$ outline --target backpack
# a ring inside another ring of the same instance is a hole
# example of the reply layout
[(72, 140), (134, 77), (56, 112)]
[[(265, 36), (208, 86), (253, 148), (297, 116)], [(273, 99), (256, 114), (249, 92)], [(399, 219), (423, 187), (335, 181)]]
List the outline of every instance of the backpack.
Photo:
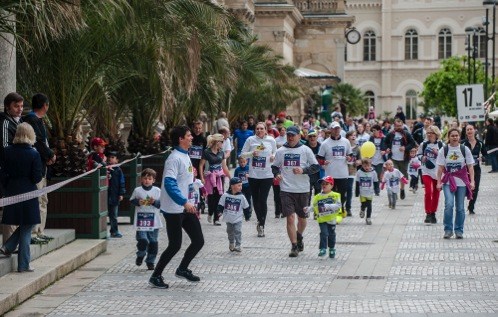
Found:
[[(467, 165), (465, 151), (465, 146), (464, 144), (460, 144), (460, 150), (462, 155), (464, 159), (465, 166)], [(448, 145), (444, 145), (444, 157), (446, 158), (447, 155), (449, 151), (449, 149)]]
[[(426, 141), (425, 140), (422, 144), (422, 155), (424, 154), (426, 149), (428, 145), (428, 142)], [(444, 145), (442, 141), (438, 141), (437, 144), (438, 144), (438, 148), (441, 149)], [(446, 157), (447, 151), (446, 149), (445, 155)]]

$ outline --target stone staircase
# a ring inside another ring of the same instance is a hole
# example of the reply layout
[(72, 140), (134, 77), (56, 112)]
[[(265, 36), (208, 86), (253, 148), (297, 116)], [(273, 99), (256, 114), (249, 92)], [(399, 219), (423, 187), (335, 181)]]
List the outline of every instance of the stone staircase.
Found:
[(107, 240), (91, 240), (81, 239), (75, 240), (75, 234), (74, 230), (68, 229), (46, 229), (46, 234), (55, 238), (47, 244), (43, 245), (31, 245), (31, 265), (35, 270), (35, 272), (29, 273), (17, 273), (17, 255), (15, 254), (8, 258), (0, 256), (0, 315), (2, 315), (56, 281), (90, 261), (107, 250)]

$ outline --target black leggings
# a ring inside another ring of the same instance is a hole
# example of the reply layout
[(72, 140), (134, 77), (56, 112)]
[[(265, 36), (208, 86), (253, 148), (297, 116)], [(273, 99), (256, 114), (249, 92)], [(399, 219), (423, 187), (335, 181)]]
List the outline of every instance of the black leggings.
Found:
[(348, 185), (348, 178), (344, 178), (342, 179), (334, 179), (334, 184), (333, 191), (334, 191), (340, 194), (341, 198), (341, 207), (344, 212), (344, 206), (346, 202), (346, 196)]
[(195, 214), (185, 212), (180, 214), (174, 214), (162, 213), (165, 217), (168, 240), (168, 246), (162, 253), (154, 271), (153, 276), (161, 276), (163, 271), (166, 266), (181, 248), (182, 242), (182, 227), (185, 231), (192, 242), (186, 250), (183, 258), (178, 268), (183, 270), (187, 269), (190, 263), (201, 249), (204, 244), (204, 238), (199, 220)]
[(218, 221), (220, 216), (217, 211), (217, 207), (220, 200), (221, 196), (218, 192), (217, 188), (213, 188), (213, 194), (211, 194), (207, 196), (208, 208), (208, 213), (209, 217), (214, 215), (214, 221)]
[(473, 212), (475, 207), (475, 202), (476, 202), (479, 190), (479, 186), (481, 177), (481, 170), (480, 166), (476, 165), (474, 165), (474, 176), (475, 188), (473, 191), (473, 196), (472, 200), (469, 201), (468, 208), (469, 211)]
[(263, 179), (249, 178), (249, 183), (251, 190), (252, 197), (254, 208), (257, 218), (258, 222), (260, 226), (264, 226), (267, 214), (267, 201), (270, 189), (273, 183), (273, 178)]

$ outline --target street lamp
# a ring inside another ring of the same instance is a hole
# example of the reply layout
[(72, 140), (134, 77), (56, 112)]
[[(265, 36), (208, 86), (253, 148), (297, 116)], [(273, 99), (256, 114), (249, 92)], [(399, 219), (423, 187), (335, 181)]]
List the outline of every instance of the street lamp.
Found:
[[(476, 81), (476, 68), (477, 46), (477, 29), (473, 27), (468, 27), (464, 29), (467, 36), (466, 42), (466, 46), (468, 61), (468, 84), (475, 83)], [(471, 65), (472, 67), (472, 74), (471, 71)], [(471, 76), (473, 73), (473, 77)]]
[[(484, 23), (485, 27), (486, 38), (485, 43), (485, 84), (484, 89), (485, 99), (489, 98), (488, 97), (488, 69), (489, 63), (488, 58), (489, 60), (488, 53), (489, 41), (492, 41), (492, 93), (495, 89), (495, 46), (496, 48), (495, 42), (496, 30), (495, 26), (496, 20), (496, 6), (497, 0), (484, 0), (483, 5), (486, 9), (486, 15)], [(492, 9), (492, 16), (493, 20), (492, 29), (492, 36), (489, 36), (489, 10)]]

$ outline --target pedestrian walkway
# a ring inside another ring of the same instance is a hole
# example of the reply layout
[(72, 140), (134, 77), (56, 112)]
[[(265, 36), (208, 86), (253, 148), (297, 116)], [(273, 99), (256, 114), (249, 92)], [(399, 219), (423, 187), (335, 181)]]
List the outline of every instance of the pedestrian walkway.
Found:
[[(285, 228), (285, 219), (273, 219), (273, 199), (269, 198), (270, 205), (265, 238), (257, 238), (255, 219), (243, 225), (243, 253), (229, 252), (225, 228), (208, 224), (203, 214), (202, 221), (206, 244), (190, 268), (202, 278), (201, 282), (194, 284), (175, 278), (174, 273), (181, 257), (176, 256), (164, 272), (165, 281), (171, 286), (168, 290), (150, 288), (147, 283), (150, 273), (144, 266), (135, 266), (135, 239), (131, 226), (120, 226), (124, 239), (110, 239), (107, 252), (55, 284), (6, 315), (10, 317), (26, 314), (38, 314), (51, 316), (158, 315), (214, 315), (231, 316), (241, 314), (266, 315), (365, 315), (386, 316), (407, 315), (428, 316), (445, 313), (452, 316), (498, 315), (498, 223), (497, 218), (498, 194), (496, 174), (488, 174), (485, 166), (475, 216), (467, 216), (464, 240), (443, 240), (442, 213), (444, 199), (442, 194), (436, 225), (423, 225), (423, 188), (414, 195), (407, 191), (407, 199), (398, 202), (397, 210), (388, 209), (386, 193), (382, 192), (380, 197), (374, 197), (372, 226), (366, 226), (364, 219), (359, 218), (359, 202), (354, 198), (353, 217), (345, 220), (337, 229), (337, 255), (335, 259), (318, 258), (318, 225), (311, 219), (304, 236), (305, 250), (296, 258), (289, 258), (290, 245)], [(160, 251), (168, 245), (165, 229), (160, 232)]]

